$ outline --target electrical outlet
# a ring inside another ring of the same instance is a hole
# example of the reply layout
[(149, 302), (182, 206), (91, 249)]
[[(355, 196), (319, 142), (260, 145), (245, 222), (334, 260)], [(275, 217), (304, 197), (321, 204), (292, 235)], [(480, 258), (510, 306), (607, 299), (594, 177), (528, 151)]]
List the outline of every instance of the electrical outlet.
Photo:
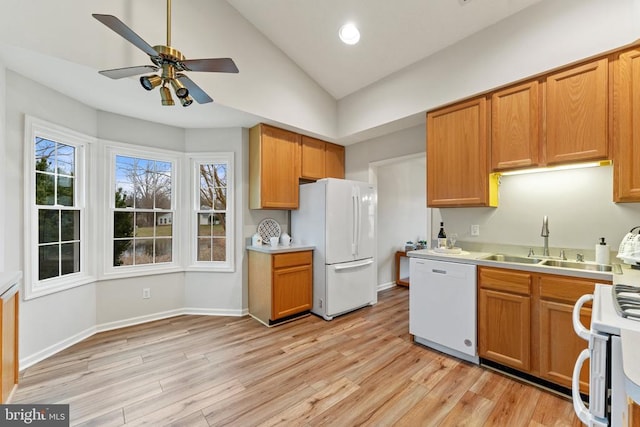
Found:
[(475, 224), (476, 225), (471, 225), (471, 236), (472, 236), (476, 237), (480, 235), (480, 229), (479, 225)]
[(147, 299), (151, 298), (150, 288), (143, 288), (143, 290), (142, 295), (143, 299)]

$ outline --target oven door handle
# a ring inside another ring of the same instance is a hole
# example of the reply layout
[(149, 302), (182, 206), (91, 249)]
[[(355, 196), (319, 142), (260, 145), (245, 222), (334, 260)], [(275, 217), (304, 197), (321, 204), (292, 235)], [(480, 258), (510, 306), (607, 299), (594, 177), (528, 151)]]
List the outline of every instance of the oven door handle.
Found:
[(590, 349), (584, 349), (579, 355), (573, 370), (572, 379), (572, 397), (574, 410), (580, 420), (589, 427), (608, 427), (608, 422), (602, 420), (590, 413), (588, 409), (583, 402), (580, 396), (580, 372), (585, 361), (590, 358)]
[(595, 296), (591, 294), (587, 294), (580, 297), (575, 304), (573, 309), (572, 316), (573, 327), (577, 335), (581, 338), (587, 341), (591, 341), (590, 340), (591, 331), (583, 325), (580, 319), (580, 312), (584, 304), (593, 300)]

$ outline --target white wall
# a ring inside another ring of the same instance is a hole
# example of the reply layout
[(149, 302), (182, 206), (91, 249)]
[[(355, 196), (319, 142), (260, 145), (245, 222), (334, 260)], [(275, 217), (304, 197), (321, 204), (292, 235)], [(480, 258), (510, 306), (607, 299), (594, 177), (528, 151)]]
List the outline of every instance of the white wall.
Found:
[(422, 113), (435, 107), (478, 93), (633, 42), (640, 37), (640, 0), (545, 0), (518, 13), (364, 89), (338, 101), (338, 136), (343, 137), (360, 133), (389, 122)]
[(404, 250), (405, 241), (427, 240), (426, 182), (424, 178), (426, 173), (426, 155), (399, 159), (374, 167), (378, 193), (377, 225), (377, 249), (378, 285), (383, 287), (387, 286), (395, 281), (395, 251)]

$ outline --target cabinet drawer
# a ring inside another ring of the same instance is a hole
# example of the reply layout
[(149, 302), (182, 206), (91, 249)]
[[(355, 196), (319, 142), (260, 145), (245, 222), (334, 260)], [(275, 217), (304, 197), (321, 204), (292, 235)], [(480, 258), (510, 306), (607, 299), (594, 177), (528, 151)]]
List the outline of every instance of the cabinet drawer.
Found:
[(497, 290), (525, 295), (530, 295), (531, 291), (531, 275), (528, 273), (510, 270), (487, 268), (481, 267), (478, 272), (480, 288)]
[[(540, 298), (547, 300), (551, 300), (573, 304), (583, 295), (588, 294), (593, 294), (596, 282), (592, 280), (569, 277), (545, 275), (541, 275), (539, 284)], [(598, 283), (611, 283), (606, 281), (598, 281)]]
[(293, 252), (273, 255), (273, 267), (274, 269), (294, 266), (312, 264), (312, 251), (302, 251), (300, 252)]

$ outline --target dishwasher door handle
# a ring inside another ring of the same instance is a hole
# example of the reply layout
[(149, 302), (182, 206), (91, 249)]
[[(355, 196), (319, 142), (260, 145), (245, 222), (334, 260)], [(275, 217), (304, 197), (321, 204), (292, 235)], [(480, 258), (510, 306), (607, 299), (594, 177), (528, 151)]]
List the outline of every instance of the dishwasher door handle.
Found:
[(447, 271), (446, 270), (436, 269), (432, 269), (433, 274), (434, 273), (447, 275)]

